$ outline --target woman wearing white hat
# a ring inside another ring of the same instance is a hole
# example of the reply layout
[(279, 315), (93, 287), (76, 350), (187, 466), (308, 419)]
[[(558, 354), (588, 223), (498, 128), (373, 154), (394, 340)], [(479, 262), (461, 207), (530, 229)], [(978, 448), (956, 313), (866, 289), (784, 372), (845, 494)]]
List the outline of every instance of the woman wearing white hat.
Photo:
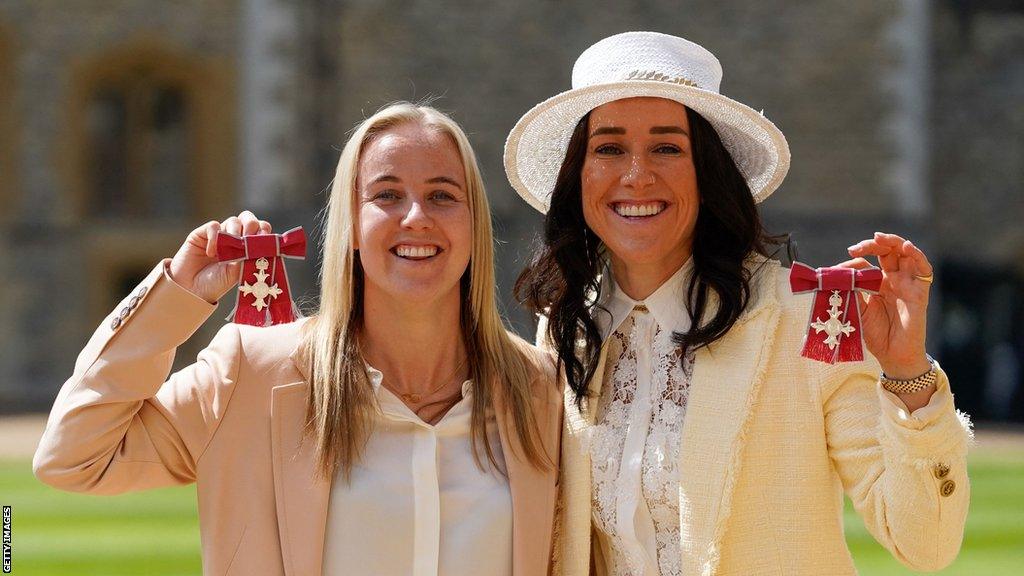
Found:
[(560, 498), (554, 549), (555, 572), (569, 575), (855, 574), (841, 526), (844, 489), (872, 533), (904, 565), (931, 571), (949, 564), (959, 551), (969, 498), (965, 456), (970, 437), (969, 423), (955, 411), (946, 375), (925, 352), (925, 321), (932, 267), (920, 249), (899, 236), (880, 233), (851, 247), (846, 268), (867, 268), (866, 256), (877, 256), (883, 275), (878, 293), (860, 300), (865, 361), (830, 364), (800, 358), (810, 299), (792, 294), (784, 267), (770, 257), (782, 240), (765, 234), (756, 206), (779, 186), (789, 167), (789, 151), (782, 133), (761, 114), (718, 93), (722, 67), (710, 52), (679, 37), (636, 31), (605, 38), (584, 52), (574, 65), (572, 89), (537, 105), (511, 130), (504, 160), (510, 182), (525, 200), (546, 215), (542, 247), (517, 284), (518, 297), (544, 316), (538, 336), (557, 352), (567, 379)]

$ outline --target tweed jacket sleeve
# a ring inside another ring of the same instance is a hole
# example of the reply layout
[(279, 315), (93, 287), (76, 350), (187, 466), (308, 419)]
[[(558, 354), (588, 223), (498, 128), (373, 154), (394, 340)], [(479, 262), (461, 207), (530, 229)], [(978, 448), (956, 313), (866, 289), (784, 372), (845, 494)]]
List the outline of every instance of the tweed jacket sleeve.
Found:
[(226, 324), (193, 364), (167, 378), (177, 347), (190, 337), (217, 308), (176, 284), (166, 272), (167, 258), (150, 273), (130, 299), (126, 298), (106, 321), (100, 325), (78, 357), (74, 372), (59, 391), (32, 463), (36, 477), (52, 486), (69, 491), (109, 494), (194, 482), (197, 464), (226, 409), (238, 370), (240, 350), (238, 327)]
[(873, 536), (902, 563), (915, 570), (938, 570), (953, 562), (960, 548), (969, 500), (966, 454), (972, 435), (967, 417), (955, 410), (947, 376), (940, 368), (936, 391), (928, 407), (909, 414), (904, 406), (885, 392), (878, 383), (879, 365), (870, 357), (866, 362), (822, 366), (819, 374), (828, 451), (847, 494)]

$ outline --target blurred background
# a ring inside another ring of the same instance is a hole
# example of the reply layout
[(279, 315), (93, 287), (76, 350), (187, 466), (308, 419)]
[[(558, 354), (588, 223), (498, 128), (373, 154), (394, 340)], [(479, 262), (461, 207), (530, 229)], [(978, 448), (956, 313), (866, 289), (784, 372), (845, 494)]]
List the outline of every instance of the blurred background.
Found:
[[(932, 294), (929, 349), (950, 375), (959, 408), (974, 416), (980, 441), (971, 458), (973, 502), (963, 553), (947, 574), (1017, 574), (1024, 558), (1024, 200), (1024, 0), (810, 0), (671, 0), (641, 1), (523, 0), (505, 2), (389, 0), (0, 0), (0, 318), (0, 504), (13, 504), (15, 574), (199, 574), (200, 568), (192, 487), (109, 499), (61, 494), (34, 481), (29, 464), (46, 412), (92, 331), (162, 257), (171, 257), (191, 229), (249, 208), (280, 231), (302, 224), (312, 240), (307, 261), (289, 261), (289, 277), (307, 310), (316, 297), (320, 231), (316, 220), (349, 128), (385, 103), (432, 97), (468, 131), (483, 168), (496, 223), (499, 281), (504, 308), (517, 332), (531, 337), (532, 321), (509, 296), (515, 276), (527, 261), (541, 219), (507, 185), (501, 161), (504, 138), (517, 119), (534, 104), (569, 87), (572, 62), (581, 51), (604, 36), (628, 30), (654, 30), (683, 36), (707, 47), (723, 62), (722, 93), (761, 111), (784, 131), (794, 158), (786, 182), (761, 207), (771, 232), (792, 232), (800, 260), (817, 267), (846, 259), (846, 247), (880, 229), (905, 235), (923, 248), (938, 269)], [(858, 567), (866, 574), (907, 574), (867, 536), (857, 518), (848, 516), (847, 529)], [(179, 352), (175, 368), (189, 364), (222, 324), (233, 303), (228, 300)]]

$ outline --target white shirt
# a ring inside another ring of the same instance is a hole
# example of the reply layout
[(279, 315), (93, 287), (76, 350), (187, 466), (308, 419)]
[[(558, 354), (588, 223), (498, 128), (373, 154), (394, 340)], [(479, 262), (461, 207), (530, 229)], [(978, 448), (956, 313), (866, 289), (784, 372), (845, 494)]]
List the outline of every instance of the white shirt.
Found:
[[(470, 434), (472, 382), (463, 383), (463, 397), (435, 426), (424, 422), (382, 384), (382, 373), (368, 366), (368, 371), (381, 411), (369, 436), (361, 461), (353, 466), (349, 484), (340, 475), (332, 484), (324, 545), (323, 572), (325, 576), (359, 575), (466, 576), (483, 574), (503, 576), (512, 575), (512, 501), (507, 479), (484, 458), (485, 473), (474, 462)], [(488, 434), (497, 461), (504, 462), (493, 414), (488, 415)]]
[(681, 430), (693, 364), (693, 353), (683, 359), (672, 337), (673, 331), (684, 332), (690, 328), (690, 318), (682, 304), (692, 265), (688, 262), (644, 301), (633, 301), (606, 274), (601, 305), (608, 311), (594, 315), (608, 348), (602, 388), (590, 444), (593, 485), (593, 519), (607, 564), (607, 573), (616, 576), (643, 576), (678, 574), (681, 560), (678, 485)]

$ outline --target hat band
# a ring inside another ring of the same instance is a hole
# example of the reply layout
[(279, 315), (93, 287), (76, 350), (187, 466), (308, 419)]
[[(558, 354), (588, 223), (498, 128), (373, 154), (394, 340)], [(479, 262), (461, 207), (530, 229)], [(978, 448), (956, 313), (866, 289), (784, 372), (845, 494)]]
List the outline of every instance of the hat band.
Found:
[(670, 76), (659, 71), (645, 70), (634, 70), (628, 74), (625, 80), (647, 80), (664, 82), (699, 88), (697, 83), (687, 78), (678, 76)]

